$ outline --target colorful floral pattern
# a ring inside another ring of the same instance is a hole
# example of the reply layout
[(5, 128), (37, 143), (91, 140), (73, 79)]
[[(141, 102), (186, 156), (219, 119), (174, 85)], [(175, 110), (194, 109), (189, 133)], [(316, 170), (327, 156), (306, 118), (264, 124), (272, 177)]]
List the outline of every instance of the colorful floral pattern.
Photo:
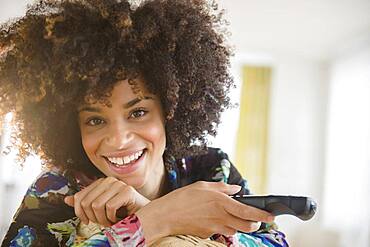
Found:
[(41, 174), (27, 191), (27, 194), (30, 195), (40, 198), (43, 198), (48, 197), (49, 193), (66, 195), (68, 193), (70, 186), (68, 183), (68, 179), (55, 172), (47, 172)]
[[(78, 181), (84, 176), (73, 171), (68, 171), (62, 174), (52, 171), (41, 174), (29, 188), (1, 246), (15, 246), (19, 247), (38, 246), (71, 246), (75, 247), (86, 246), (145, 246), (144, 234), (139, 219), (134, 215), (129, 216), (110, 227), (105, 228), (97, 224), (83, 225), (75, 215), (73, 208), (68, 207), (63, 200), (65, 196), (74, 194), (83, 187)], [(207, 181), (222, 181), (226, 183), (237, 184), (242, 186), (241, 194), (249, 194), (246, 182), (230, 162), (226, 154), (219, 149), (209, 149), (208, 154), (176, 160), (170, 157), (165, 162), (170, 189), (174, 190), (200, 180)], [(238, 233), (233, 236), (215, 235), (210, 239), (223, 243), (227, 246), (242, 246), (283, 247), (288, 246), (284, 234), (278, 231), (275, 225), (269, 225), (263, 224), (263, 228), (256, 232), (250, 233)]]
[(16, 237), (10, 242), (10, 246), (13, 247), (20, 247), (31, 246), (32, 242), (36, 239), (35, 230), (27, 226), (24, 226), (24, 227), (18, 230), (18, 233)]
[(131, 246), (140, 247), (145, 246), (145, 241), (142, 228), (139, 220), (135, 215), (131, 215), (122, 220), (110, 228), (106, 228), (105, 233), (112, 247), (121, 246)]

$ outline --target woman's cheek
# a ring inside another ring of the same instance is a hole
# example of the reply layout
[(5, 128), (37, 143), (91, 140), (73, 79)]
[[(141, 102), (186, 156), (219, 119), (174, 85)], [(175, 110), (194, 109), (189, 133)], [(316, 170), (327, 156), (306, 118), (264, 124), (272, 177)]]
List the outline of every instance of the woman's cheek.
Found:
[(151, 140), (155, 147), (156, 146), (165, 146), (165, 139), (166, 141), (165, 135), (165, 131), (164, 127), (162, 123), (158, 123), (156, 124), (152, 124), (149, 126), (147, 126), (145, 135), (148, 136), (145, 138)]
[(90, 159), (90, 161), (93, 157), (93, 155), (98, 147), (99, 139), (99, 135), (98, 135), (95, 133), (87, 133), (87, 131), (86, 130), (83, 134), (82, 132), (82, 143), (85, 151)]

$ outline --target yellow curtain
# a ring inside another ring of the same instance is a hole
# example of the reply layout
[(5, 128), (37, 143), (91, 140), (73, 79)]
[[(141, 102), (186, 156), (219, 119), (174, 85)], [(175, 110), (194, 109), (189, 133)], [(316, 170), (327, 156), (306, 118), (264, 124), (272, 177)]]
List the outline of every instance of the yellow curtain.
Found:
[(240, 118), (237, 138), (236, 157), (235, 156), (236, 165), (242, 176), (247, 179), (250, 189), (256, 194), (266, 193), (267, 149), (269, 101), (271, 78), (271, 68), (267, 67), (261, 67), (245, 66), (242, 71), (243, 75), (243, 80), (240, 105)]

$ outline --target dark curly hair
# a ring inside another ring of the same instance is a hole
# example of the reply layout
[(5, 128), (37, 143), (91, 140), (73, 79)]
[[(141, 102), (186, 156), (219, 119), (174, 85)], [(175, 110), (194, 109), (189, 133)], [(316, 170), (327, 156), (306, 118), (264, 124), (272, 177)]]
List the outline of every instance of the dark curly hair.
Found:
[(205, 0), (151, 0), (143, 1), (137, 6), (133, 6), (126, 0), (40, 0), (29, 7), (24, 17), (2, 24), (0, 32), (0, 113), (3, 117), (8, 112), (14, 112), (13, 124), (17, 131), (13, 133), (13, 146), (17, 147), (21, 161), (31, 153), (37, 153), (42, 159), (44, 165), (51, 164), (63, 170), (72, 167), (88, 172), (92, 170), (92, 166), (83, 149), (77, 117), (77, 107), (86, 101), (105, 102), (117, 81), (124, 80), (131, 82), (139, 76), (143, 76), (149, 91), (159, 96), (164, 112), (167, 143), (166, 153), (177, 158), (196, 154), (207, 148), (207, 135), (215, 135), (221, 113), (231, 105), (227, 94), (233, 84), (229, 71), (230, 48), (225, 44), (224, 23), (221, 12), (217, 11), (217, 5)]

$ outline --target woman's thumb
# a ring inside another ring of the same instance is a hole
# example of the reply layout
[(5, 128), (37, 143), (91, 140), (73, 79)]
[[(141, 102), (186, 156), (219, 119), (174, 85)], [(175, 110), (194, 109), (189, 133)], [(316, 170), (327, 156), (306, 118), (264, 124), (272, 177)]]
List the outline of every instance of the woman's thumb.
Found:
[(231, 195), (238, 193), (241, 189), (241, 186), (240, 185), (236, 185), (232, 184), (234, 185), (228, 185), (228, 193), (226, 194)]
[(72, 196), (67, 196), (64, 198), (64, 202), (68, 205), (72, 207), (74, 207), (74, 197)]

